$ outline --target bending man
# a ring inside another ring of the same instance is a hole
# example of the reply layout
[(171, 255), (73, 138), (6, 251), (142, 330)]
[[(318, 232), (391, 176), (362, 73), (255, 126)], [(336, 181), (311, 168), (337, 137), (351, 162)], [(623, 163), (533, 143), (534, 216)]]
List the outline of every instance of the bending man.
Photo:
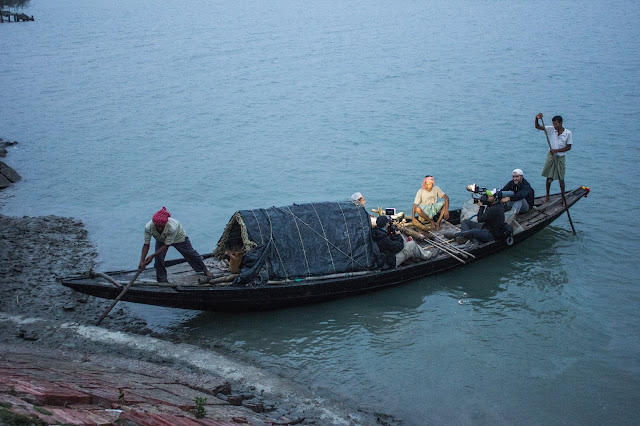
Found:
[[(165, 264), (165, 257), (168, 249), (172, 246), (178, 250), (193, 269), (197, 272), (202, 272), (211, 279), (212, 275), (205, 265), (203, 260), (199, 253), (193, 248), (187, 235), (181, 224), (177, 220), (170, 218), (170, 214), (164, 207), (154, 214), (151, 220), (145, 225), (144, 240), (139, 268), (142, 270), (155, 258), (156, 277), (158, 282), (168, 282)], [(154, 253), (147, 257), (149, 250), (152, 235), (156, 241)]]
[(453, 234), (446, 234), (447, 238), (455, 237), (458, 244), (462, 244), (471, 239), (475, 239), (482, 243), (498, 240), (502, 237), (502, 232), (505, 222), (504, 208), (501, 203), (497, 203), (497, 198), (502, 198), (499, 190), (495, 197), (483, 194), (478, 203), (480, 207), (477, 218), (478, 223), (467, 219), (461, 222), (461, 232)]

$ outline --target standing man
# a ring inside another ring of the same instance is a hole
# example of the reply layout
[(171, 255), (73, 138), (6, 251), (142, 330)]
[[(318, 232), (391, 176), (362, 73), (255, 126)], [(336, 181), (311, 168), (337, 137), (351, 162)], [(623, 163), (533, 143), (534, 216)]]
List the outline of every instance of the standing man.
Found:
[[(413, 223), (419, 226), (425, 223), (429, 225), (434, 225), (436, 230), (440, 228), (440, 222), (449, 218), (449, 198), (439, 187), (435, 185), (434, 177), (428, 174), (424, 179), (420, 189), (417, 191), (412, 209), (412, 215)], [(437, 214), (438, 218), (434, 219)]]
[[(156, 277), (158, 282), (168, 282), (167, 277), (167, 272), (165, 266), (165, 258), (167, 250), (172, 246), (176, 248), (184, 257), (192, 268), (197, 272), (204, 272), (206, 277), (212, 278), (211, 272), (207, 269), (201, 256), (192, 246), (181, 224), (177, 220), (170, 218), (170, 214), (164, 206), (162, 209), (155, 213), (150, 221), (146, 224), (144, 232), (144, 241), (139, 268), (140, 270), (144, 270), (147, 265), (155, 258)], [(154, 253), (147, 257), (149, 250), (152, 235), (156, 241)]]
[(560, 189), (564, 194), (565, 186), (564, 180), (565, 172), (565, 153), (571, 149), (572, 145), (572, 132), (562, 127), (563, 119), (559, 115), (552, 118), (552, 122), (553, 126), (543, 126), (539, 124), (538, 120), (542, 118), (544, 114), (540, 113), (536, 115), (534, 123), (536, 129), (545, 131), (549, 138), (551, 148), (547, 156), (545, 164), (541, 175), (547, 177), (546, 184), (546, 195), (543, 201), (544, 203), (548, 202), (551, 182), (555, 179), (559, 181)]

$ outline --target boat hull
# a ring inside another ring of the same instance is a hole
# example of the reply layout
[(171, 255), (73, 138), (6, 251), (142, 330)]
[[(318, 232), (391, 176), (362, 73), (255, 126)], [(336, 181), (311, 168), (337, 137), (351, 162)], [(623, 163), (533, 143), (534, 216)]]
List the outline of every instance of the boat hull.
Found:
[[(522, 232), (514, 236), (512, 244), (502, 241), (479, 246), (469, 252), (476, 257), (465, 259), (465, 264), (449, 256), (440, 256), (436, 259), (402, 266), (398, 268), (326, 279), (306, 279), (287, 283), (238, 286), (214, 286), (180, 285), (175, 286), (151, 284), (134, 285), (124, 294), (121, 300), (145, 304), (177, 308), (207, 311), (233, 312), (266, 310), (297, 306), (328, 301), (394, 286), (473, 263), (519, 244), (536, 234), (562, 215), (565, 211), (557, 194), (556, 199), (548, 204), (555, 203), (560, 205), (552, 209), (548, 207), (544, 213), (536, 214)], [(99, 279), (83, 276), (62, 279), (62, 284), (76, 291), (102, 298), (115, 299), (123, 289)], [(567, 203), (570, 207), (589, 192), (581, 187), (566, 194)], [(107, 274), (126, 281), (131, 278), (136, 271), (121, 271)], [(536, 199), (536, 205), (540, 205), (541, 199)], [(179, 264), (184, 261), (175, 261)]]

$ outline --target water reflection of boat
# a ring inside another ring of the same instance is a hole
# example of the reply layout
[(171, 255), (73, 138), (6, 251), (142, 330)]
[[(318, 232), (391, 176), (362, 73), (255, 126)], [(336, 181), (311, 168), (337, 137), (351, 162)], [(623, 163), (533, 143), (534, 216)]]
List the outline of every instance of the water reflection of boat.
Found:
[[(154, 281), (155, 272), (152, 268), (143, 272), (139, 280), (123, 295), (122, 300), (138, 303), (207, 311), (245, 311), (281, 308), (325, 301), (389, 287), (429, 275), (442, 272), (476, 261), (520, 243), (542, 230), (565, 212), (560, 194), (555, 194), (543, 205), (541, 197), (536, 199), (534, 208), (516, 218), (520, 228), (510, 241), (497, 241), (471, 246), (462, 246), (452, 242), (442, 243), (443, 231), (434, 232), (431, 239), (418, 243), (423, 246), (434, 244), (448, 249), (430, 260), (409, 261), (397, 268), (385, 270), (376, 269), (377, 248), (371, 238), (369, 217), (364, 209), (347, 202), (305, 204), (266, 209), (238, 211), (227, 226), (213, 254), (205, 256), (206, 262), (216, 277), (212, 283), (200, 284), (199, 278), (183, 259), (168, 262), (169, 283), (158, 283)], [(110, 280), (92, 274), (63, 278), (62, 284), (76, 291), (108, 299), (115, 299), (137, 271), (116, 271), (108, 273)], [(234, 274), (220, 266), (220, 260), (229, 250), (247, 250), (240, 274)], [(580, 198), (588, 194), (588, 189), (581, 187), (565, 194), (568, 206), (575, 204)], [(460, 222), (460, 210), (453, 210), (448, 221), (455, 226)]]

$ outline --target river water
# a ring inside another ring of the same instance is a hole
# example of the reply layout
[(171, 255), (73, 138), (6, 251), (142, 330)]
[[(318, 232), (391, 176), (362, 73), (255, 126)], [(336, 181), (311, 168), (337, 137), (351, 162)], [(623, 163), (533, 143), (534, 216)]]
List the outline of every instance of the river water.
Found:
[(321, 392), (327, 390), (353, 406), (390, 415), (408, 424), (633, 424), (640, 414), (640, 291), (638, 287), (640, 236), (637, 228), (640, 95), (640, 5), (633, 1), (362, 1), (212, 1), (34, 0), (26, 11), (36, 22), (0, 24), (0, 138), (19, 141), (4, 160), (20, 172), (24, 180), (0, 194), (3, 215), (70, 215), (84, 221), (100, 254), (101, 269), (136, 268), (142, 243), (142, 226), (163, 205), (184, 225), (197, 250), (211, 251), (235, 210), (303, 202), (347, 199), (353, 191), (363, 192), (371, 209), (379, 206), (408, 211), (424, 174), (433, 174), (455, 209), (470, 197), (464, 186), (473, 182), (490, 187), (505, 185), (515, 167), (521, 168), (539, 196), (545, 189), (540, 174), (548, 147), (543, 134), (532, 127), (535, 113), (544, 112), (547, 125), (557, 113), (574, 135), (574, 147), (567, 155), (567, 188), (589, 185), (593, 192), (571, 209), (577, 235), (573, 236), (566, 216), (527, 242), (477, 264), (384, 291), (313, 306), (251, 314), (203, 313), (126, 304), (131, 313), (145, 318), (152, 327), (193, 343), (219, 341), (255, 358), (255, 362)]

